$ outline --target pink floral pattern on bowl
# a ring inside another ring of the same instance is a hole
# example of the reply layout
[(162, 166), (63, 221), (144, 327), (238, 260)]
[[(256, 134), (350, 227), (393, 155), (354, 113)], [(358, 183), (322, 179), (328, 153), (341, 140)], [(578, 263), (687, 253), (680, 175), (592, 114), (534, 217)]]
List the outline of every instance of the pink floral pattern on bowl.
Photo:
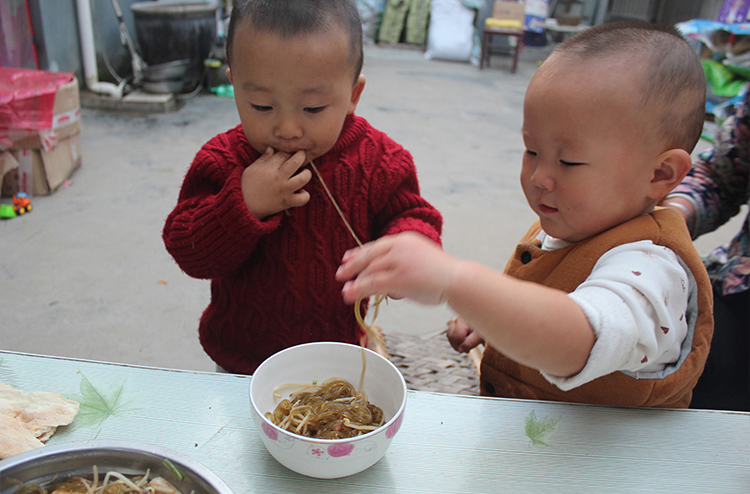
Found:
[(267, 437), (274, 441), (278, 440), (278, 434), (276, 430), (271, 426), (264, 422), (261, 425), (262, 428)]
[(399, 430), (402, 423), (403, 417), (403, 412), (388, 428), (386, 432), (386, 436), (389, 440), (390, 439), (395, 436), (395, 435), (398, 431)]
[(332, 457), (341, 457), (350, 455), (354, 449), (354, 445), (350, 443), (344, 443), (342, 444), (335, 444), (328, 447), (327, 450), (328, 454)]

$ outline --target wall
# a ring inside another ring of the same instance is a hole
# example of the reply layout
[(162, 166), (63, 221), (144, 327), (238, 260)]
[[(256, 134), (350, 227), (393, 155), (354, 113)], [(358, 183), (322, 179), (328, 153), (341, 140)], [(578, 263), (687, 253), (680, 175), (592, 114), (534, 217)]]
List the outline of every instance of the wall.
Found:
[[(74, 72), (83, 81), (83, 71), (79, 38), (76, 0), (28, 0), (38, 52), (40, 69), (53, 71)], [(90, 0), (93, 22), (99, 77), (101, 81), (116, 82), (113, 71), (120, 77), (126, 77), (132, 74), (130, 51), (121, 43), (119, 25), (112, 0)], [(131, 5), (145, 0), (115, 0), (120, 8), (128, 32), (138, 51), (139, 47)], [(201, 0), (161, 0), (173, 2), (178, 1), (186, 2)]]
[[(38, 50), (40, 69), (54, 71), (75, 72), (81, 80), (83, 76), (76, 5), (76, 0), (28, 0)], [(107, 67), (108, 62), (115, 72), (124, 76), (130, 73), (130, 56), (128, 50), (120, 43), (119, 23), (111, 0), (91, 0), (92, 15), (94, 26), (95, 42), (100, 80), (113, 82), (115, 78)], [(123, 14), (129, 33), (135, 39), (135, 30), (130, 5), (140, 0), (117, 0)]]
[(28, 0), (29, 9), (36, 43), (40, 69), (53, 71), (76, 72), (81, 63), (79, 46), (77, 40), (77, 25), (74, 0)]

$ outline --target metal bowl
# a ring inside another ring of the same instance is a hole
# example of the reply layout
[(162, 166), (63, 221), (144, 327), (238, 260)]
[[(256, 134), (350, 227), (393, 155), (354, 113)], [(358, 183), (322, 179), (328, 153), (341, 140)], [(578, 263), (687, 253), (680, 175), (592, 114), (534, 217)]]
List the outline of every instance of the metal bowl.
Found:
[(152, 81), (145, 80), (140, 83), (143, 90), (149, 93), (161, 94), (176, 93), (180, 93), (183, 89), (185, 85), (185, 81), (181, 79), (176, 80)]
[(180, 79), (184, 78), (190, 65), (190, 60), (178, 60), (174, 61), (148, 66), (143, 69), (144, 78), (149, 81), (160, 81)]
[[(0, 462), (0, 494), (14, 494), (19, 488), (19, 482), (25, 485), (40, 484), (54, 479), (61, 480), (78, 475), (91, 475), (93, 466), (96, 465), (101, 478), (107, 470), (114, 470), (125, 475), (143, 475), (148, 468), (151, 476), (161, 476), (171, 483), (183, 493), (232, 494), (231, 490), (213, 473), (195, 460), (176, 452), (158, 446), (127, 441), (92, 440), (94, 441), (72, 442), (46, 446), (10, 457)], [(182, 480), (169, 465), (169, 462), (181, 473)]]

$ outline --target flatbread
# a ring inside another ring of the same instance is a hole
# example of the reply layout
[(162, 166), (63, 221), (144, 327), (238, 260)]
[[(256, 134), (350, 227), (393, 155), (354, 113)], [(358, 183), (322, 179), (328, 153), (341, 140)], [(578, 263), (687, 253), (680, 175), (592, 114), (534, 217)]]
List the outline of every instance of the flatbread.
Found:
[(0, 459), (6, 458), (15, 454), (39, 447), (52, 436), (58, 427), (70, 424), (78, 412), (79, 406), (77, 402), (67, 399), (55, 392), (38, 392), (24, 393), (0, 382)]
[(34, 436), (33, 432), (24, 427), (20, 422), (6, 415), (0, 415), (0, 460), (36, 448), (42, 447), (44, 444)]

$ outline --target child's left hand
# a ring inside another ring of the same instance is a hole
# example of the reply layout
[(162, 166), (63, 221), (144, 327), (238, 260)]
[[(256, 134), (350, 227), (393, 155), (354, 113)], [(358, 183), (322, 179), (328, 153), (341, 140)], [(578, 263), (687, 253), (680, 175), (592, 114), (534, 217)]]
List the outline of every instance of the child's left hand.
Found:
[(346, 253), (336, 275), (337, 281), (346, 281), (342, 293), (346, 302), (353, 303), (360, 297), (366, 297), (377, 294), (383, 294), (395, 299), (408, 298), (421, 303), (435, 305), (446, 301), (447, 294), (453, 275), (461, 261), (444, 252), (437, 244), (422, 235), (412, 232), (404, 232), (394, 235), (387, 236)]
[(463, 353), (468, 353), (474, 348), (481, 344), (485, 343), (484, 339), (479, 333), (475, 331), (459, 316), (448, 322), (447, 338), (454, 350)]

